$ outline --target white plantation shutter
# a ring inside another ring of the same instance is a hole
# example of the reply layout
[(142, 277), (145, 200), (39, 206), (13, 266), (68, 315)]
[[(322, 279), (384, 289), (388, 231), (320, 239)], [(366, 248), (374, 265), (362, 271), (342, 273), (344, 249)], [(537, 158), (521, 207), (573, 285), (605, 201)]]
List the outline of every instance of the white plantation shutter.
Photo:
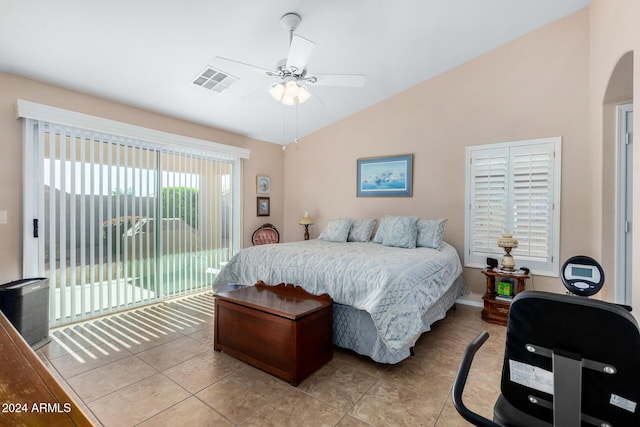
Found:
[(511, 151), (512, 213), (512, 225), (511, 230), (520, 243), (518, 247), (512, 254), (528, 260), (544, 262), (552, 256), (550, 242), (553, 231), (552, 227), (553, 223), (553, 144), (541, 144), (535, 146), (513, 147)]
[(559, 229), (560, 164), (561, 141), (559, 137), (535, 140), (467, 147), (467, 182), (466, 195), (468, 211), (466, 217), (465, 246), (465, 266), (482, 267), (486, 265), (486, 257), (502, 258), (503, 250), (497, 246), (498, 237), (506, 231), (512, 233), (520, 245), (513, 252), (517, 265), (530, 267), (535, 274), (558, 275)]
[(471, 250), (473, 254), (485, 257), (489, 254), (501, 253), (495, 243), (503, 232), (507, 218), (507, 196), (508, 151), (504, 149), (474, 151), (471, 166), (471, 177), (474, 190), (471, 195), (472, 215), (471, 225), (472, 231)]

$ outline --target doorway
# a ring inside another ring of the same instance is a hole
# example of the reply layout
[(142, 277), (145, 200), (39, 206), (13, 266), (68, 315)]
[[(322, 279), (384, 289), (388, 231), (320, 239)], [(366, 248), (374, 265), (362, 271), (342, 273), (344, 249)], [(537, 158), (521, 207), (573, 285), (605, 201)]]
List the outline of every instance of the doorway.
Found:
[(632, 230), (633, 174), (633, 104), (622, 104), (617, 106), (617, 162), (618, 166), (617, 187), (617, 195), (616, 248), (616, 303), (631, 305), (632, 297)]

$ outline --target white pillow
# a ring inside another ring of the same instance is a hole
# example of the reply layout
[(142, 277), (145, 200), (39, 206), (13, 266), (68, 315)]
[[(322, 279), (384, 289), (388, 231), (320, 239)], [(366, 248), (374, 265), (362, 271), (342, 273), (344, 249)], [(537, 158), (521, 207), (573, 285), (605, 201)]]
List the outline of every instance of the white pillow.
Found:
[(339, 218), (330, 220), (324, 230), (320, 233), (319, 239), (332, 242), (339, 242), (343, 243), (347, 241), (347, 239), (353, 220), (350, 218)]
[(437, 249), (439, 249), (442, 243), (447, 221), (445, 217), (444, 219), (434, 220), (419, 220), (417, 226), (418, 231), (417, 240), (417, 247), (427, 247)]
[(348, 235), (347, 242), (368, 242), (371, 238), (372, 233), (376, 223), (376, 219), (357, 219), (352, 222), (350, 230)]
[(387, 217), (383, 237), (382, 244), (386, 246), (408, 248), (412, 249), (416, 247), (417, 237), (417, 227), (418, 217), (399, 216), (394, 216), (392, 217)]

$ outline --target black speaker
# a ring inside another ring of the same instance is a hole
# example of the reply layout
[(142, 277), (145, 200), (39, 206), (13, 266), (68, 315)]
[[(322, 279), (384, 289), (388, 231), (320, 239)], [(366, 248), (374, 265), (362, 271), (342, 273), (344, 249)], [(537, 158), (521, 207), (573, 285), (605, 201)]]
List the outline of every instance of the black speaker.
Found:
[(47, 278), (32, 278), (19, 280), (0, 285), (0, 309), (29, 345), (36, 350), (50, 341), (49, 334), (49, 282)]
[(498, 265), (498, 260), (493, 258), (487, 257), (487, 266), (490, 268), (496, 268)]

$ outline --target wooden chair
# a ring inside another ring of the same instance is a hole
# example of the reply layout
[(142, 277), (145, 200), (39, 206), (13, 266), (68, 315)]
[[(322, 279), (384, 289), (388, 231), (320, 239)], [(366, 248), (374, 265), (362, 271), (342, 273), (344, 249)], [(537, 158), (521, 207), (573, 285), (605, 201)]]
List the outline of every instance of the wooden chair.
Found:
[(279, 243), (279, 232), (272, 224), (266, 223), (261, 226), (256, 230), (254, 232), (252, 236), (252, 242), (255, 247), (255, 245), (270, 244)]

